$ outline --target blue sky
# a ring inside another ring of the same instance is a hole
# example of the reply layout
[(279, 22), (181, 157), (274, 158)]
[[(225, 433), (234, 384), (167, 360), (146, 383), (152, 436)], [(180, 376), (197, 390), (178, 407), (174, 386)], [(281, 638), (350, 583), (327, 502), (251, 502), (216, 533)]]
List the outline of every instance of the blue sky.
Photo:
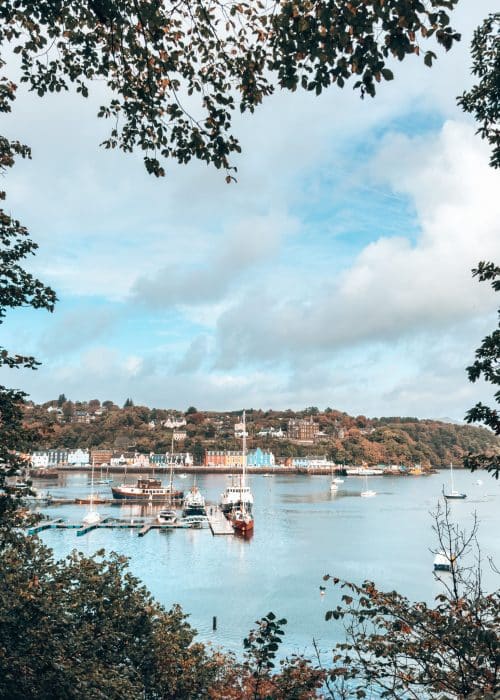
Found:
[(193, 404), (203, 409), (333, 407), (356, 414), (460, 418), (477, 399), (491, 400), (489, 387), (468, 384), (464, 370), (481, 338), (494, 326), (496, 303), (493, 292), (471, 279), (470, 270), (480, 259), (500, 259), (500, 174), (488, 168), (488, 149), (474, 134), (474, 124), (456, 107), (455, 98), (470, 83), (468, 47), (473, 29), (496, 2), (462, 2), (454, 18), (464, 41), (448, 55), (441, 55), (431, 71), (416, 59), (397, 66), (396, 80), (382, 86), (376, 99), (361, 100), (350, 90), (332, 90), (319, 98), (303, 93), (274, 95), (253, 115), (240, 116), (234, 125), (244, 151), (238, 158), (238, 184), (227, 185), (220, 173), (197, 163), (182, 167), (167, 163), (167, 177), (157, 181), (145, 173), (140, 158), (98, 149), (109, 125), (96, 118), (100, 85), (87, 102), (67, 94), (43, 100), (21, 93), (5, 128), (8, 134), (33, 145), (33, 161), (18, 164), (5, 180), (10, 210), (27, 225), (41, 249), (31, 263), (33, 271), (57, 290), (59, 301), (55, 314), (22, 310), (9, 315), (3, 327), (3, 346), (36, 354), (43, 364), (37, 372), (4, 372), (3, 383), (27, 390), (37, 402), (65, 394), (75, 400), (97, 398), (182, 408)]

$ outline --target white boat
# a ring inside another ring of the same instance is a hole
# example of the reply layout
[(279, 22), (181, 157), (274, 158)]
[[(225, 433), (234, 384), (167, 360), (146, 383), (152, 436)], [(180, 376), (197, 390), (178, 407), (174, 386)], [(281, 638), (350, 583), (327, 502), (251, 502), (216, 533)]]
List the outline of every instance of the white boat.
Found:
[(95, 510), (94, 503), (94, 494), (93, 490), (94, 486), (94, 462), (92, 463), (91, 480), (90, 507), (90, 509), (84, 517), (82, 521), (83, 525), (93, 525), (98, 524), (101, 520), (101, 515)]
[(206, 515), (206, 505), (204, 496), (201, 493), (194, 482), (193, 486), (186, 495), (183, 502), (183, 517), (194, 515)]
[(183, 518), (182, 523), (187, 526), (193, 528), (199, 528), (208, 527), (208, 519), (206, 515), (191, 515)]
[(380, 468), (372, 467), (346, 467), (346, 474), (349, 476), (378, 476), (384, 474), (384, 470)]
[(377, 495), (377, 492), (373, 490), (368, 489), (368, 484), (367, 477), (365, 474), (365, 490), (360, 493), (361, 497), (368, 498), (373, 497)]
[(239, 510), (249, 514), (252, 512), (253, 502), (254, 502), (253, 495), (250, 488), (246, 483), (246, 440), (245, 417), (245, 412), (243, 412), (243, 466), (241, 475), (232, 477), (231, 484), (226, 487), (220, 498), (220, 508), (226, 514)]
[(177, 513), (173, 510), (162, 509), (158, 513), (156, 519), (158, 523), (163, 524), (174, 524), (177, 520)]
[(94, 510), (90, 510), (84, 517), (82, 521), (83, 524), (86, 525), (96, 524), (100, 522), (101, 521), (101, 517), (99, 513), (98, 512)]
[[(100, 478), (95, 483), (103, 485), (113, 483), (113, 478), (109, 477), (109, 464), (102, 464), (101, 467)], [(106, 471), (105, 476), (103, 473), (103, 467), (106, 467)]]
[(184, 473), (180, 473), (182, 474), (179, 474), (179, 478), (184, 479), (186, 479), (188, 475)]
[(340, 478), (337, 477), (332, 480), (332, 483), (339, 484), (343, 484), (344, 482), (344, 480)]
[(451, 492), (443, 494), (446, 499), (465, 499), (467, 494), (456, 491), (454, 487), (453, 472), (453, 466), (450, 462), (450, 472), (451, 488)]
[(437, 553), (436, 552), (433, 565), (434, 571), (443, 571), (450, 572), (452, 566), (453, 558), (450, 560), (449, 556), (442, 551)]

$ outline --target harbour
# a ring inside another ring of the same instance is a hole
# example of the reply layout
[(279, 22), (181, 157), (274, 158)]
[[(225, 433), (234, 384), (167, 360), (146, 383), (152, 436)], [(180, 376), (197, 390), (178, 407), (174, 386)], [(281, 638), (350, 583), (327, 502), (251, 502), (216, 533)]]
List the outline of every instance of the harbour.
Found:
[[(368, 477), (369, 488), (377, 492), (374, 498), (366, 499), (359, 497), (366, 484), (358, 477), (344, 477), (335, 493), (330, 491), (330, 475), (249, 475), (248, 480), (255, 498), (255, 529), (251, 537), (212, 535), (212, 528), (151, 527), (139, 538), (140, 529), (156, 518), (161, 506), (145, 503), (107, 503), (96, 507), (102, 519), (113, 518), (131, 524), (106, 522), (77, 536), (86, 507), (69, 502), (89, 492), (87, 471), (65, 473), (49, 487), (55, 499), (66, 499), (66, 503), (37, 508), (50, 522), (61, 518), (75, 527), (52, 526), (38, 534), (60, 559), (76, 548), (88, 555), (100, 550), (115, 551), (129, 558), (131, 572), (140, 578), (159, 602), (167, 607), (180, 602), (202, 639), (241, 653), (243, 636), (258, 618), (270, 610), (289, 619), (283, 648), (285, 653), (311, 651), (313, 636), (324, 651), (331, 647), (339, 631), (323, 618), (335, 598), (328, 588), (322, 596), (319, 587), (326, 572), (353, 581), (373, 580), (382, 588), (399, 590), (411, 599), (432, 602), (440, 589), (433, 576), (434, 542), (430, 512), (434, 510), (450, 477), (445, 471), (424, 478), (377, 476)], [(461, 469), (454, 474), (457, 487), (467, 493), (467, 499), (451, 503), (451, 514), (461, 527), (468, 528), (475, 510), (481, 523), (479, 540), (484, 558), (490, 556), (499, 564), (500, 546), (497, 535), (500, 525), (500, 486), (494, 479), (484, 476), (479, 486), (477, 477)], [(223, 474), (197, 474), (197, 486), (206, 498), (208, 519), (230, 479)], [(496, 584), (489, 567), (484, 578), (486, 586)], [(218, 617), (217, 631), (212, 630), (212, 616)], [(186, 478), (182, 483), (189, 489), (191, 479)], [(45, 483), (37, 480), (35, 486), (45, 488)]]

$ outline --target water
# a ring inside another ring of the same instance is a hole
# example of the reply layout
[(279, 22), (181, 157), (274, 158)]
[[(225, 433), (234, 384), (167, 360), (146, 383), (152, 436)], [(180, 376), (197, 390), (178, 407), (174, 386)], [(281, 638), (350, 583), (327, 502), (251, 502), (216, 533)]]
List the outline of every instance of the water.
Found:
[[(369, 477), (368, 487), (378, 492), (376, 498), (359, 498), (366, 485), (363, 477), (345, 477), (336, 495), (330, 494), (330, 478), (326, 476), (275, 475), (268, 478), (259, 475), (250, 477), (254, 497), (255, 533), (249, 541), (230, 536), (212, 537), (210, 530), (151, 531), (141, 539), (134, 530), (95, 530), (77, 539), (74, 530), (47, 530), (41, 536), (60, 558), (75, 548), (89, 555), (102, 547), (130, 557), (130, 568), (166, 608), (179, 602), (202, 639), (241, 653), (243, 638), (257, 619), (270, 611), (288, 619), (283, 651), (312, 653), (313, 636), (325, 651), (342, 637), (338, 623), (324, 621), (325, 612), (336, 604), (336, 592), (329, 584), (323, 596), (319, 588), (326, 573), (359, 583), (366, 579), (374, 580), (381, 589), (397, 590), (411, 599), (431, 601), (441, 588), (432, 575), (433, 554), (429, 550), (437, 546), (429, 513), (435, 509), (444, 484), (449, 485), (447, 472), (427, 477)], [(500, 484), (487, 475), (481, 475), (482, 485), (476, 484), (478, 476), (459, 470), (454, 473), (456, 488), (469, 494), (466, 500), (449, 502), (454, 519), (466, 528), (472, 524), (472, 513), (476, 510), (480, 523), (479, 540), (484, 558), (491, 556), (500, 564), (499, 512)], [(87, 473), (72, 473), (60, 477), (59, 485), (44, 483), (53, 495), (75, 496), (89, 492)], [(216, 503), (228, 480), (224, 475), (197, 476), (197, 484), (208, 500)], [(158, 507), (98, 506), (100, 513), (116, 517), (153, 516)], [(61, 517), (80, 522), (89, 506), (70, 506), (43, 508), (51, 518)], [(486, 567), (484, 585), (490, 589), (498, 587), (498, 577)], [(176, 483), (187, 491), (192, 481), (190, 477)], [(212, 633), (212, 617), (217, 616), (218, 630)], [(100, 486), (101, 493), (110, 495), (110, 486)]]

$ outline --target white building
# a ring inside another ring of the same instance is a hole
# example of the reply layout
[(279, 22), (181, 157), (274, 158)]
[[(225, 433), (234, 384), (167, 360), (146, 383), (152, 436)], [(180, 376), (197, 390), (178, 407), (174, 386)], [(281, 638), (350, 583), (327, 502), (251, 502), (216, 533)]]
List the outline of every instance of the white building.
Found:
[(78, 448), (76, 449), (68, 451), (68, 459), (67, 457), (68, 464), (78, 466), (84, 466), (90, 464), (90, 458), (89, 451)]

